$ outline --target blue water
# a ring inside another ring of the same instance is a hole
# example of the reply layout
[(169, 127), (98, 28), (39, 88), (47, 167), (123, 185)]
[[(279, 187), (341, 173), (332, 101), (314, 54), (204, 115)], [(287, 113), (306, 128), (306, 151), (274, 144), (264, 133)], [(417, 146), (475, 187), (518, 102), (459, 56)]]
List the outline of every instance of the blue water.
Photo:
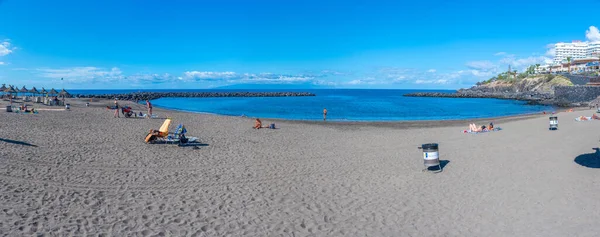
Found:
[[(244, 115), (249, 117), (289, 119), (300, 120), (322, 120), (322, 108), (328, 108), (328, 120), (339, 121), (388, 121), (411, 120), (442, 120), (476, 118), (484, 118), (534, 113), (551, 110), (548, 106), (528, 105), (520, 101), (489, 99), (437, 98), (406, 97), (402, 94), (416, 92), (418, 90), (347, 90), (325, 89), (323, 90), (284, 90), (288, 91), (305, 91), (314, 93), (318, 96), (310, 97), (275, 97), (253, 98), (161, 98), (153, 101), (154, 106), (187, 111), (212, 113), (225, 115), (238, 116)], [(71, 90), (71, 94), (84, 93), (117, 93), (134, 92), (139, 90), (97, 91), (85, 91)], [(223, 90), (177, 90), (181, 91), (225, 91)], [(174, 91), (172, 90), (146, 90), (150, 91)], [(254, 91), (274, 91), (272, 90), (250, 90)], [(226, 90), (230, 91), (249, 91), (247, 90)], [(452, 91), (436, 91), (452, 93)]]

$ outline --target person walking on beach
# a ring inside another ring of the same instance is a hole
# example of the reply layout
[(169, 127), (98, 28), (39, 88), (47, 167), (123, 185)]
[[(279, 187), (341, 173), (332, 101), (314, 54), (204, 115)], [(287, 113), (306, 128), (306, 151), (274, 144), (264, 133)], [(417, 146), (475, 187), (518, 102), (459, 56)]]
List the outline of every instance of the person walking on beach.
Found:
[(325, 107), (323, 110), (323, 121), (326, 121), (327, 114), (327, 110)]
[(151, 118), (152, 116), (152, 104), (148, 101), (150, 100), (146, 100), (147, 110), (148, 110), (147, 117), (147, 118)]
[(114, 104), (115, 110), (114, 114), (114, 118), (118, 118), (120, 117), (119, 114), (119, 106), (116, 98), (115, 97)]

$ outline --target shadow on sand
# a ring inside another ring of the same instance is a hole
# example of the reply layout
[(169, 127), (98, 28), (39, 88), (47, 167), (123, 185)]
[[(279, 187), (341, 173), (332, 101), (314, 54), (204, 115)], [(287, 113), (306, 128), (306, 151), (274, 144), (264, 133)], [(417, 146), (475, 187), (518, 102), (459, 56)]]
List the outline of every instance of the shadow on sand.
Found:
[(446, 165), (450, 163), (450, 161), (448, 160), (440, 160), (440, 167), (436, 166), (427, 167), (426, 171), (437, 172), (442, 172)]
[(26, 142), (13, 140), (0, 138), (0, 141), (13, 144), (28, 146), (37, 147), (37, 145), (31, 144)]
[(592, 148), (596, 151), (594, 153), (590, 153), (584, 154), (577, 156), (574, 160), (574, 162), (582, 166), (590, 168), (600, 168), (600, 149), (598, 148)]
[(178, 147), (192, 147), (194, 149), (199, 149), (200, 147), (209, 146), (208, 144), (197, 142), (187, 142), (189, 143), (179, 144), (178, 143)]

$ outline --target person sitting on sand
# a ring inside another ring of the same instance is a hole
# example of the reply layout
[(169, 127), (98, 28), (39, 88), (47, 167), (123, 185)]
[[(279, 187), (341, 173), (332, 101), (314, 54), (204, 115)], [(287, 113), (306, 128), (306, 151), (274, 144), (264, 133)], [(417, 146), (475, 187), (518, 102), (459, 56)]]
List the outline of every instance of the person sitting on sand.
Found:
[(600, 116), (598, 116), (595, 112), (591, 117), (591, 119), (596, 120), (600, 120)]
[(492, 131), (494, 128), (494, 126), (492, 122), (491, 121), (488, 127), (488, 130)]

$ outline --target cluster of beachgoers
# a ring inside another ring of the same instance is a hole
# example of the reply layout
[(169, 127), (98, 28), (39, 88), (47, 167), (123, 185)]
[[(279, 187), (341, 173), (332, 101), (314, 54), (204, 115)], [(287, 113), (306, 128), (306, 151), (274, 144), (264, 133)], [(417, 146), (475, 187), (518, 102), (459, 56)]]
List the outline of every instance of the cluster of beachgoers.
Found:
[[(13, 236), (51, 235), (64, 236), (104, 235), (111, 236), (513, 236), (593, 236), (600, 231), (599, 201), (600, 157), (597, 152), (599, 123), (582, 123), (571, 119), (594, 113), (593, 109), (564, 111), (498, 118), (448, 121), (377, 122), (335, 122), (279, 120), (191, 113), (153, 108), (152, 104), (108, 99), (66, 98), (71, 108), (49, 109), (42, 103), (24, 103), (42, 111), (36, 115), (0, 112), (0, 235)], [(424, 152), (416, 147), (435, 142), (436, 155), (443, 172), (435, 174), (423, 172)], [(549, 118), (561, 117), (561, 130), (548, 131)], [(113, 119), (113, 111), (107, 112), (107, 106), (119, 115), (130, 114), (128, 119)], [(24, 104), (23, 96), (12, 97), (14, 104)], [(152, 119), (134, 119), (142, 111)], [(474, 135), (462, 134), (466, 123)], [(11, 101), (0, 99), (0, 106), (10, 106)]]

